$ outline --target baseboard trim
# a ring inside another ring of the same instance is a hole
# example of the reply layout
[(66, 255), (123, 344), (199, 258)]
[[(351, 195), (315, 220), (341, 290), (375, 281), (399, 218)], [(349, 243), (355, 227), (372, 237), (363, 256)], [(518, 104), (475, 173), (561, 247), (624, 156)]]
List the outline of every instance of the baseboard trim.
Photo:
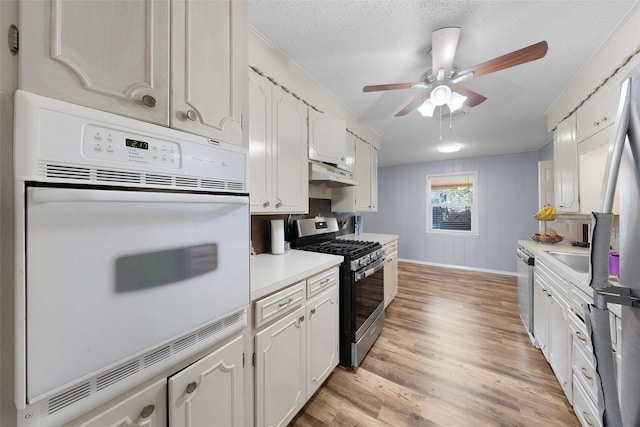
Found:
[(416, 260), (412, 260), (399, 258), (398, 261), (416, 264), (455, 269), (482, 272), (496, 274), (511, 276), (517, 276), (516, 272), (503, 271), (499, 270), (487, 269), (464, 266), (461, 266), (445, 264), (428, 262)]

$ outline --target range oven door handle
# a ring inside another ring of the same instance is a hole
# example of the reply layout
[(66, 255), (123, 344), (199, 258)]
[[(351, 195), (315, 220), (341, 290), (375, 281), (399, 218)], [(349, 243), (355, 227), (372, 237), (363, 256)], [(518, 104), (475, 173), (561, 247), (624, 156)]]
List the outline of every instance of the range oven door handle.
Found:
[(130, 203), (134, 202), (157, 203), (210, 203), (241, 204), (248, 204), (248, 198), (244, 197), (221, 195), (214, 195), (203, 193), (191, 193), (187, 194), (179, 193), (148, 191), (137, 191), (92, 189), (84, 190), (65, 188), (48, 188), (40, 187), (30, 189), (30, 196), (32, 201), (37, 203), (66, 202), (119, 202)]
[(384, 267), (384, 265), (387, 261), (386, 258), (382, 258), (377, 261), (369, 266), (368, 267), (365, 271), (355, 273), (355, 280), (357, 281), (364, 278), (368, 277), (372, 275)]

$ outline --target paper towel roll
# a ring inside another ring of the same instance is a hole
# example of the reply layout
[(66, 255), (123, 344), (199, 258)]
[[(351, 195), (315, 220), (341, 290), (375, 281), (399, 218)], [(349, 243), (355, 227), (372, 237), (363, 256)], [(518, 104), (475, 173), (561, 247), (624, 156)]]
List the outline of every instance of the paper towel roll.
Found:
[(285, 253), (284, 244), (284, 220), (271, 220), (271, 254), (281, 254)]

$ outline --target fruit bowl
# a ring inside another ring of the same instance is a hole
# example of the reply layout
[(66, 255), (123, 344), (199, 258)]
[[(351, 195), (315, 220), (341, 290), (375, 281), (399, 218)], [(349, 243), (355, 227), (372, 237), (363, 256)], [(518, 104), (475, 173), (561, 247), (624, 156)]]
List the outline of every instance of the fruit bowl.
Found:
[(530, 238), (535, 241), (537, 242), (544, 243), (549, 243), (551, 244), (561, 242), (563, 239), (563, 237), (559, 235), (547, 235), (538, 233), (532, 234), (534, 233), (530, 234), (529, 233)]

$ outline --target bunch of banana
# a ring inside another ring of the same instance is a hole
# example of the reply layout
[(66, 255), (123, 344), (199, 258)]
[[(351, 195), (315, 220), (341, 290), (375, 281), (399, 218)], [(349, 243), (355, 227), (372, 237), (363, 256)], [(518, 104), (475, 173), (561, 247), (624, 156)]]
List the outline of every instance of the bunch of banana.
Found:
[(555, 207), (549, 204), (547, 204), (540, 210), (532, 216), (538, 220), (545, 221), (555, 220), (556, 209)]

